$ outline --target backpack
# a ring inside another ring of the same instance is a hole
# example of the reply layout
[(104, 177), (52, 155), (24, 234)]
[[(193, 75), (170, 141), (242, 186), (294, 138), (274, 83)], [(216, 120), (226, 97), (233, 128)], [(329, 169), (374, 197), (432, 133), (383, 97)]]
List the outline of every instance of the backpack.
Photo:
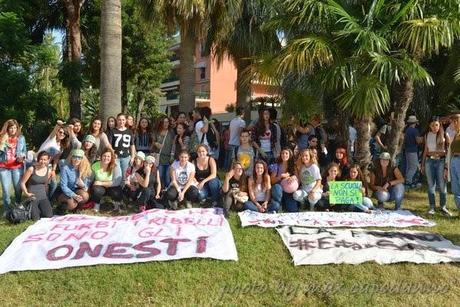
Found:
[(25, 200), (18, 205), (13, 207), (9, 209), (6, 215), (6, 219), (11, 223), (16, 224), (24, 222), (30, 219), (31, 219), (31, 214), (32, 202), (36, 199), (32, 197)]
[(216, 134), (218, 133), (214, 130), (213, 125), (209, 124), (209, 128), (206, 134), (207, 141), (210, 147), (210, 148), (214, 149), (218, 148), (218, 144)]

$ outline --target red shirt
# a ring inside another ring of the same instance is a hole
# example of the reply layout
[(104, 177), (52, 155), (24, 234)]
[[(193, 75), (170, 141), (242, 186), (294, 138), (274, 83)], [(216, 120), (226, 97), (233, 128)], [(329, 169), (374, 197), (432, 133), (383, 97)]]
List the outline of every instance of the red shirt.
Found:
[(7, 157), (6, 162), (0, 162), (0, 168), (11, 169), (15, 169), (19, 168), (23, 166), (23, 163), (17, 162), (16, 158), (17, 138), (15, 137), (10, 137), (8, 140), (9, 147), (7, 147), (6, 155)]

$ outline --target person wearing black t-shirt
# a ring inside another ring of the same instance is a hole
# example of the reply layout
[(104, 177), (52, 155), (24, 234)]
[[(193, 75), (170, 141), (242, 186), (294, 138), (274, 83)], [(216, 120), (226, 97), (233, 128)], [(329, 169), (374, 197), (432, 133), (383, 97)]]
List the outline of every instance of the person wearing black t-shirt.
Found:
[(110, 130), (108, 134), (108, 138), (111, 145), (117, 156), (117, 163), (119, 164), (122, 171), (123, 181), (125, 178), (126, 171), (130, 163), (134, 160), (135, 154), (134, 136), (133, 135), (132, 130), (126, 127), (126, 115), (122, 113), (117, 115), (117, 122), (116, 127)]
[(159, 171), (155, 166), (155, 158), (149, 155), (145, 159), (144, 163), (144, 167), (139, 169), (135, 174), (139, 187), (137, 191), (137, 199), (136, 201), (139, 206), (139, 211), (142, 212), (146, 210), (149, 206), (153, 206), (159, 208), (164, 208), (157, 202), (160, 198), (161, 186)]
[(244, 172), (243, 166), (239, 161), (234, 161), (232, 167), (229, 172), (226, 173), (223, 183), (222, 190), (225, 195), (224, 200), (224, 214), (227, 216), (230, 209), (233, 207), (235, 210), (240, 211), (243, 207), (244, 202), (248, 200), (248, 195), (247, 178)]

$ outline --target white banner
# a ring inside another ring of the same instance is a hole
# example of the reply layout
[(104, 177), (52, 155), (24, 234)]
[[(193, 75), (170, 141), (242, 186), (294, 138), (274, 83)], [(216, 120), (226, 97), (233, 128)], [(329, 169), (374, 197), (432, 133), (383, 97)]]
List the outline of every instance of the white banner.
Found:
[(181, 259), (186, 258), (211, 258), (223, 260), (238, 260), (237, 253), (231, 230), (220, 209), (201, 209), (195, 208), (176, 211), (153, 209), (146, 212), (128, 216), (100, 217), (84, 215), (69, 215), (40, 220), (29, 227), (13, 241), (0, 258), (0, 274), (12, 271), (54, 269), (101, 264), (127, 263)]
[(377, 210), (370, 213), (346, 212), (305, 212), (291, 213), (269, 214), (246, 210), (239, 213), (242, 227), (251, 226), (267, 227), (288, 226), (323, 227), (345, 227), (349, 228), (362, 227), (401, 227), (422, 226), (431, 227), (436, 225), (435, 223), (424, 219), (413, 214), (409, 211), (404, 210), (398, 211), (381, 211)]
[(317, 229), (292, 226), (287, 226), (277, 229), (292, 256), (295, 265), (314, 265), (347, 263), (348, 264), (358, 264), (369, 261), (374, 261), (380, 264), (385, 264), (401, 262), (428, 263), (453, 262), (460, 262), (460, 247), (453, 244), (440, 235), (425, 232), (407, 231), (388, 231), (353, 229)]

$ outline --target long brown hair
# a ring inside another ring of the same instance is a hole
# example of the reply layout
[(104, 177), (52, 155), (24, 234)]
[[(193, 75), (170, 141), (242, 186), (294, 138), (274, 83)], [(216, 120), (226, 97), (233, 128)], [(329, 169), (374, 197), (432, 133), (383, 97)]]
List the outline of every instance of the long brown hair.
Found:
[(455, 122), (455, 129), (456, 135), (459, 135), (460, 133), (460, 114), (457, 114), (453, 115), (449, 118), (454, 122)]
[(101, 159), (103, 155), (108, 152), (109, 153), (111, 154), (111, 160), (107, 167), (107, 173), (112, 174), (113, 170), (115, 167), (116, 161), (115, 152), (110, 148), (106, 148), (101, 154)]
[(21, 134), (21, 127), (18, 122), (14, 119), (8, 119), (3, 125), (1, 130), (0, 133), (0, 138), (1, 138), (6, 134), (8, 134), (8, 130), (11, 126), (15, 126), (17, 127), (17, 131), (15, 137), (19, 137)]
[(270, 177), (268, 173), (268, 167), (266, 162), (262, 160), (258, 160), (254, 163), (254, 167), (252, 177), (255, 184), (257, 182), (257, 178), (256, 169), (257, 164), (259, 164), (263, 165), (264, 169), (264, 171), (262, 175), (262, 188), (265, 190), (270, 184)]
[(236, 165), (238, 165), (243, 169), (242, 174), (239, 179), (238, 182), (240, 191), (245, 192), (249, 191), (248, 190), (248, 182), (246, 174), (245, 174), (243, 165), (238, 161), (233, 161), (232, 164), (232, 169), (234, 169)]

